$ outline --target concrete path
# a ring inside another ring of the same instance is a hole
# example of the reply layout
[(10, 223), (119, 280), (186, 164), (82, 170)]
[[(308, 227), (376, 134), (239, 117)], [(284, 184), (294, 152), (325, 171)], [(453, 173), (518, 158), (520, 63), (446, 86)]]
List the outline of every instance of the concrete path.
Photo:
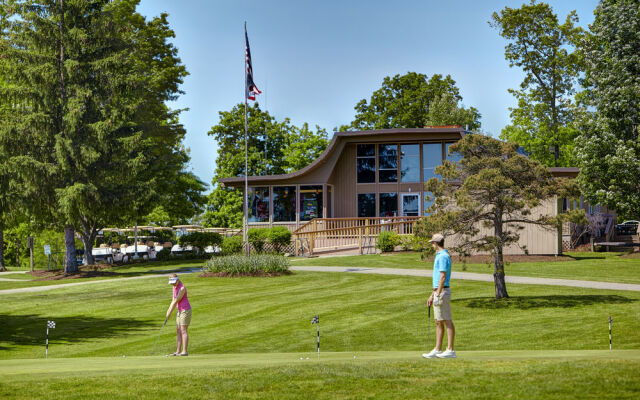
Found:
[(159, 272), (165, 272), (160, 274), (154, 274), (123, 278), (105, 279), (89, 281), (68, 283), (59, 284), (43, 286), (30, 287), (11, 289), (0, 290), (0, 295), (5, 294), (27, 293), (36, 292), (47, 291), (60, 288), (71, 287), (81, 285), (86, 285), (100, 283), (131, 280), (152, 278), (165, 277), (174, 272), (179, 272), (180, 274), (200, 272), (202, 268), (193, 268), (186, 270), (172, 270), (156, 271)]
[[(561, 286), (567, 286), (598, 289), (620, 290), (633, 291), (640, 291), (640, 284), (631, 284), (607, 282), (595, 281), (573, 280), (515, 276), (506, 276), (504, 280), (508, 283)], [(289, 269), (296, 271), (338, 272), (389, 275), (416, 276), (421, 277), (432, 277), (432, 270), (410, 269), (382, 268), (337, 267), (319, 266), (293, 266)], [(452, 272), (452, 279), (468, 280), (490, 282), (494, 281), (492, 274), (482, 274), (463, 272)]]
[[(640, 291), (640, 284), (630, 284), (594, 281), (573, 280), (514, 276), (505, 276), (506, 283), (579, 287), (584, 288), (614, 290)], [(431, 270), (411, 269), (381, 268), (341, 267), (318, 266), (291, 266), (291, 270), (296, 271), (334, 272), (389, 275), (412, 276), (429, 278), (433, 275)], [(107, 279), (42, 286), (0, 290), (0, 295), (5, 294), (26, 293), (46, 291), (60, 288), (117, 281), (153, 278), (168, 276), (171, 272), (192, 273), (202, 271), (198, 267), (189, 270), (173, 271), (166, 269), (165, 273), (123, 278)], [(493, 282), (493, 276), (489, 274), (482, 274), (463, 272), (452, 272), (452, 279)]]

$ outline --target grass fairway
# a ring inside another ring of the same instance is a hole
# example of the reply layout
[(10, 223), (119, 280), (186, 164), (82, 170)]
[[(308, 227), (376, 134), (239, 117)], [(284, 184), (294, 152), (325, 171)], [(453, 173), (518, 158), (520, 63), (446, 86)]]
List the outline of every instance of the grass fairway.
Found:
[[(175, 350), (175, 331), (171, 321), (161, 334), (154, 357), (149, 357), (172, 295), (166, 277), (97, 283), (42, 292), (4, 295), (0, 319), (0, 398), (286, 398), (487, 398), (557, 399), (572, 398), (637, 398), (640, 390), (637, 372), (640, 368), (640, 293), (533, 285), (508, 285), (511, 299), (496, 301), (492, 282), (456, 281), (454, 286), (453, 313), (456, 329), (457, 360), (424, 360), (419, 357), (426, 348), (426, 298), (431, 282), (428, 278), (305, 272), (274, 278), (200, 278), (193, 274), (182, 274), (194, 312), (188, 358), (166, 358), (162, 356)], [(316, 330), (309, 322), (314, 314), (320, 314), (323, 353), (320, 361), (315, 360)], [(47, 320), (55, 320), (57, 325), (50, 333), (49, 360), (44, 360), (44, 339)], [(614, 315), (614, 352), (608, 352), (608, 316)]]
[(424, 360), (415, 352), (360, 352), (336, 353), (323, 353), (318, 361), (315, 354), (283, 353), (252, 353), (191, 356), (187, 358), (143, 357), (111, 358), (76, 358), (40, 360), (9, 360), (0, 364), (0, 397), (16, 399), (45, 398), (107, 398), (111, 399), (200, 398), (233, 399), (237, 398), (278, 399), (368, 398), (411, 399), (439, 398), (470, 399), (520, 398), (525, 399), (635, 399), (640, 391), (637, 371), (640, 366), (640, 351), (527, 351), (465, 352), (456, 360)]
[[(640, 258), (631, 258), (622, 253), (590, 253), (568, 252), (564, 254), (571, 260), (552, 262), (518, 262), (508, 263), (505, 267), (506, 276), (521, 276), (613, 282), (640, 284)], [(329, 266), (386, 268), (432, 269), (432, 262), (423, 262), (419, 253), (409, 252), (399, 252), (390, 254), (310, 258), (297, 258), (292, 261), (292, 265), (307, 266)], [(489, 274), (493, 274), (493, 264), (464, 264), (457, 262), (453, 262), (453, 270)]]

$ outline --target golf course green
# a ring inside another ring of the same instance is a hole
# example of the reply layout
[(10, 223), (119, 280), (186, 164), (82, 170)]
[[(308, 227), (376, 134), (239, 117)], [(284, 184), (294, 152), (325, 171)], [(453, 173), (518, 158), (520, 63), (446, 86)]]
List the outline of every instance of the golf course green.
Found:
[[(434, 324), (430, 325), (431, 339), (427, 348), (426, 298), (431, 280), (419, 277), (309, 272), (297, 272), (274, 278), (202, 278), (194, 274), (181, 274), (194, 311), (190, 335), (189, 357), (164, 357), (175, 350), (175, 329), (172, 321), (161, 329), (172, 291), (165, 277), (117, 280), (39, 292), (6, 294), (0, 316), (0, 398), (170, 398), (341, 398), (462, 398), (496, 399), (637, 398), (640, 392), (640, 292), (534, 285), (508, 285), (510, 299), (494, 300), (492, 283), (459, 280), (452, 283), (457, 360), (426, 360), (420, 354), (434, 345)], [(320, 315), (321, 351), (319, 360), (316, 353), (316, 327), (309, 322), (315, 314)], [(57, 324), (49, 333), (49, 359), (44, 359), (46, 325), (51, 319)], [(158, 266), (137, 266), (134, 274), (155, 274)], [(613, 317), (613, 351), (609, 351), (608, 316)], [(186, 266), (175, 262), (175, 269)]]

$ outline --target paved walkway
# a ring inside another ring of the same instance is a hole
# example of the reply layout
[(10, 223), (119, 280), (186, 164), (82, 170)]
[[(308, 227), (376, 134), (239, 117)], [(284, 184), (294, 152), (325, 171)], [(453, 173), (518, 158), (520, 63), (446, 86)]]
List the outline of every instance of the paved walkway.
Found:
[[(527, 284), (580, 287), (585, 288), (616, 290), (640, 291), (640, 284), (631, 284), (607, 282), (545, 278), (514, 276), (505, 276), (506, 283)], [(296, 271), (340, 272), (389, 275), (417, 276), (422, 277), (432, 277), (432, 270), (414, 269), (377, 268), (341, 267), (313, 266), (294, 266), (289, 269)], [(493, 275), (489, 274), (482, 274), (463, 272), (452, 272), (452, 279), (468, 280), (490, 282), (494, 281)]]
[[(548, 278), (513, 276), (505, 276), (506, 283), (525, 284), (580, 287), (585, 288), (615, 290), (636, 291), (640, 292), (640, 284), (631, 284), (595, 281), (572, 280)], [(433, 275), (431, 270), (415, 269), (377, 268), (343, 267), (315, 266), (293, 266), (289, 268), (294, 271), (305, 271), (351, 273), (390, 275), (413, 276), (429, 278)], [(0, 295), (5, 294), (25, 293), (46, 291), (60, 288), (117, 281), (164, 277), (175, 271), (167, 270), (161, 274), (143, 275), (134, 277), (107, 279), (42, 286), (0, 290)], [(462, 272), (452, 272), (453, 279), (493, 282), (493, 275)], [(181, 274), (200, 272), (199, 267), (188, 270), (180, 270)]]

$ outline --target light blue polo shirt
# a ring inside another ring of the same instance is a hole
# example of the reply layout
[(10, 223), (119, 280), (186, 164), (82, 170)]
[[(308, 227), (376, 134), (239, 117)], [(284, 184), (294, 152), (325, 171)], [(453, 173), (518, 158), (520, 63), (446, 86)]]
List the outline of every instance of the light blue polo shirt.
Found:
[(444, 286), (449, 286), (452, 265), (451, 258), (447, 250), (444, 249), (436, 253), (434, 261), (433, 274), (433, 287), (434, 289), (438, 288), (440, 277), (441, 272), (446, 272), (446, 278)]

